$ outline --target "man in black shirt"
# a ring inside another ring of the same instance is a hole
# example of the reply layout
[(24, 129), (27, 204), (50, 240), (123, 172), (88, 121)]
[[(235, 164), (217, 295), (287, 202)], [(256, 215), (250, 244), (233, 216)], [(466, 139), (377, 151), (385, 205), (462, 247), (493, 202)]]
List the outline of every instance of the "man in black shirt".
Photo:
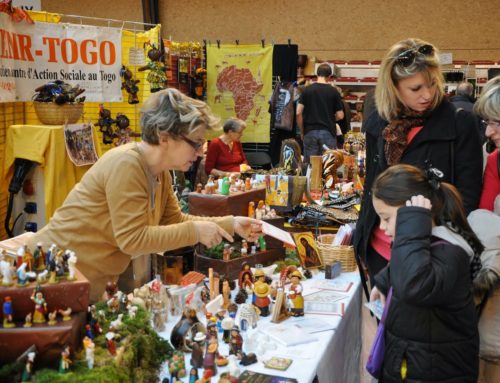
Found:
[(301, 96), (298, 104), (296, 113), (297, 117), (297, 123), (300, 129), (301, 135), (304, 145), (304, 162), (308, 164), (310, 155), (322, 155), (324, 145), (332, 149), (336, 148), (336, 121), (343, 119), (344, 115), (341, 97), (337, 90), (327, 82), (328, 78), (332, 75), (332, 70), (329, 64), (324, 63), (319, 66), (317, 70), (317, 82), (305, 88)]

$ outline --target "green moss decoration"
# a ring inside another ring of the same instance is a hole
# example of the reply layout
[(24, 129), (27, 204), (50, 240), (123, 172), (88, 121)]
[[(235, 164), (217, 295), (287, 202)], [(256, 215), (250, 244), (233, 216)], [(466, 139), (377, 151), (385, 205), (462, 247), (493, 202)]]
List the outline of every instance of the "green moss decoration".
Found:
[[(159, 337), (149, 322), (149, 313), (139, 307), (135, 318), (131, 318), (125, 313), (122, 327), (116, 332), (119, 336), (116, 341), (117, 353), (116, 358), (107, 351), (105, 335), (109, 328), (111, 322), (117, 318), (118, 314), (110, 312), (105, 303), (101, 302), (96, 305), (96, 311), (103, 310), (105, 314), (105, 320), (100, 322), (104, 334), (95, 337), (94, 367), (91, 371), (87, 366), (84, 349), (72, 356), (73, 362), (68, 373), (61, 374), (56, 370), (47, 368), (40, 370), (35, 360), (34, 368), (35, 372), (33, 382), (40, 383), (115, 383), (120, 382), (149, 383), (158, 382), (159, 370), (162, 363), (172, 356), (173, 350), (167, 341)], [(24, 366), (20, 364), (9, 364), (0, 368), (0, 381), (7, 383), (20, 381), (20, 375)], [(119, 352), (122, 347), (123, 352)]]

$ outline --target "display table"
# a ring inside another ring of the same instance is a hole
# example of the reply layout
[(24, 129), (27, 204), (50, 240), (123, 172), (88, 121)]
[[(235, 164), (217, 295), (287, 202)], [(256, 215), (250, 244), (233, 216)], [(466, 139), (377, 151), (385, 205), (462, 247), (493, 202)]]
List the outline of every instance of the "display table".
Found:
[(189, 213), (194, 215), (203, 216), (222, 216), (229, 215), (248, 216), (248, 206), (249, 202), (253, 201), (256, 207), (259, 200), (265, 200), (265, 188), (259, 188), (248, 191), (238, 192), (234, 192), (227, 196), (219, 194), (205, 194), (193, 192), (189, 194)]
[[(23, 158), (36, 162), (42, 168), (44, 177), (45, 213), (47, 222), (57, 208), (61, 206), (67, 195), (89, 168), (89, 166), (78, 167), (73, 164), (66, 152), (64, 133), (64, 126), (60, 125), (55, 126), (49, 125), (13, 125), (7, 130), (5, 160), (3, 171), (3, 193), (7, 193), (7, 187), (13, 173), (13, 166), (15, 158)], [(100, 147), (96, 142), (96, 153), (101, 155)]]
[[(276, 350), (268, 351), (263, 354), (257, 353), (258, 362), (249, 366), (239, 366), (241, 371), (248, 370), (273, 375), (294, 378), (300, 383), (310, 383), (317, 376), (320, 382), (359, 383), (359, 364), (361, 348), (361, 285), (358, 271), (356, 271), (351, 273), (343, 273), (337, 280), (342, 281), (348, 281), (354, 283), (341, 301), (345, 306), (344, 316), (308, 314), (303, 318), (318, 318), (330, 324), (335, 330), (330, 330), (313, 334), (318, 340), (313, 342), (287, 348), (279, 345)], [(293, 362), (286, 371), (275, 370), (264, 367), (263, 362), (273, 356), (292, 358)], [(256, 331), (270, 324), (270, 316), (259, 320), (256, 329), (241, 333), (244, 339), (243, 348), (245, 352), (245, 341), (250, 331)], [(324, 273), (319, 273), (311, 280), (303, 281), (304, 295), (311, 291), (314, 280), (324, 279)], [(166, 331), (159, 333), (164, 339), (169, 339), (171, 330), (179, 318), (169, 318)], [(220, 353), (225, 356), (229, 355), (227, 345), (219, 338)], [(168, 369), (165, 363), (160, 378), (169, 377)], [(185, 354), (187, 372), (190, 368), (190, 354)], [(289, 318), (282, 324), (290, 324), (302, 318)], [(219, 375), (227, 370), (227, 367), (218, 367)], [(190, 377), (186, 377), (181, 381), (188, 382)], [(198, 318), (203, 321), (202, 315), (198, 314)], [(200, 375), (203, 370), (199, 370)], [(217, 381), (216, 377), (213, 381)]]

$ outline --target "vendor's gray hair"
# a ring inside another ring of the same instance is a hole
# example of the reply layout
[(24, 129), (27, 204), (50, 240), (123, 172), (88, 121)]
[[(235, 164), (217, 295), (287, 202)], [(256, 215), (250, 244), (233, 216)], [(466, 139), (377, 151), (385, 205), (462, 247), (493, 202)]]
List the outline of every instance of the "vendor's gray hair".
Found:
[(159, 145), (159, 134), (166, 133), (173, 136), (177, 136), (187, 135), (202, 126), (209, 130), (215, 130), (220, 129), (220, 120), (212, 114), (212, 112), (205, 102), (193, 99), (172, 88), (169, 88), (152, 94), (144, 104), (141, 110), (140, 124), (142, 129), (142, 140), (153, 145)]
[(474, 107), (474, 111), (484, 119), (487, 120), (493, 120), (497, 121), (500, 120), (500, 75), (490, 79), (484, 87), (480, 97), (476, 103)]

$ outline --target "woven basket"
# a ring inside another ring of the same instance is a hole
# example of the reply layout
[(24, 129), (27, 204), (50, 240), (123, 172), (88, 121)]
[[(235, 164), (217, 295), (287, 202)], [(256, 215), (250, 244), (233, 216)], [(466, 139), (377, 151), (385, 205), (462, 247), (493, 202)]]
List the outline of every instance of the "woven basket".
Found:
[(337, 246), (332, 245), (335, 235), (333, 234), (324, 234), (318, 236), (316, 241), (319, 250), (319, 254), (321, 258), (324, 265), (331, 264), (337, 261), (340, 261), (342, 268), (342, 272), (351, 272), (356, 270), (357, 266), (354, 254), (354, 250), (352, 246), (347, 246), (343, 245)]
[(79, 120), (83, 112), (83, 103), (66, 104), (60, 105), (50, 102), (34, 102), (34, 108), (38, 118), (43, 124), (52, 125), (62, 125), (66, 123), (70, 124), (75, 123)]

